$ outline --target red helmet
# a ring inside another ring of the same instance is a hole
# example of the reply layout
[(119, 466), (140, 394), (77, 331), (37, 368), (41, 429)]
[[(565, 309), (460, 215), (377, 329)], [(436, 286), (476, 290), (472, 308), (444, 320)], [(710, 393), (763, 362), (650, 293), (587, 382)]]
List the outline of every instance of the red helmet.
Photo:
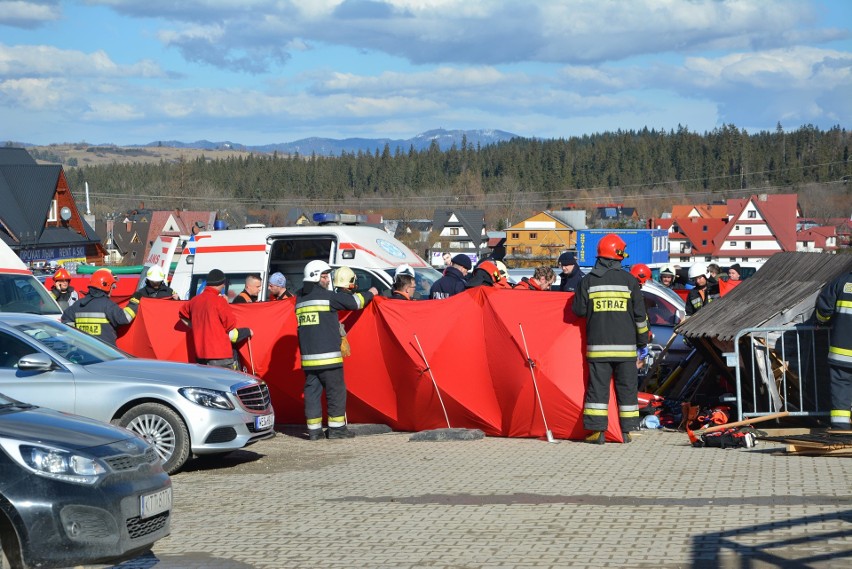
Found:
[(606, 234), (599, 242), (597, 256), (603, 258), (621, 260), (629, 257), (625, 250), (626, 248), (626, 244), (617, 234)]
[(55, 272), (52, 278), (54, 282), (59, 281), (70, 281), (71, 279), (69, 272), (63, 268), (58, 268)]
[(644, 285), (651, 277), (652, 273), (648, 266), (640, 263), (641, 264), (636, 264), (631, 267), (630, 272), (639, 281), (640, 285)]
[(494, 262), (486, 260), (481, 262), (476, 268), (481, 269), (487, 272), (491, 278), (493, 283), (498, 283), (501, 279), (501, 274), (497, 266)]
[(116, 285), (117, 281), (109, 269), (105, 268), (95, 270), (90, 279), (89, 288), (95, 288), (109, 293)]

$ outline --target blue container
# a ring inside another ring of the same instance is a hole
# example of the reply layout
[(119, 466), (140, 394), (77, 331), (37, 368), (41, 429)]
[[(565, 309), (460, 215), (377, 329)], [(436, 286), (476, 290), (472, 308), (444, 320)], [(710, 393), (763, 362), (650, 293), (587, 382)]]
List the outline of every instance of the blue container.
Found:
[(226, 221), (222, 220), (215, 220), (214, 223), (214, 230), (219, 231), (228, 229), (228, 224)]

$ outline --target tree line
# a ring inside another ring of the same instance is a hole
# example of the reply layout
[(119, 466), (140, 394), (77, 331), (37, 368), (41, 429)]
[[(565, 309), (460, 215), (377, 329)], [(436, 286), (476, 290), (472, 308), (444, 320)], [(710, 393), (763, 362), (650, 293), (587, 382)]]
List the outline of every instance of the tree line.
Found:
[(237, 219), (248, 214), (279, 224), (290, 207), (384, 213), (385, 217), (405, 219), (429, 218), (436, 207), (485, 208), (490, 227), (501, 229), (536, 211), (573, 206), (589, 210), (595, 203), (618, 202), (639, 208), (641, 217), (652, 217), (670, 209), (672, 203), (707, 203), (756, 193), (795, 192), (807, 187), (820, 189), (810, 193), (815, 210), (811, 215), (849, 216), (852, 165), (850, 161), (850, 132), (838, 126), (824, 131), (808, 124), (788, 133), (779, 124), (775, 130), (751, 134), (730, 124), (699, 135), (682, 126), (668, 131), (649, 129), (610, 132), (559, 139), (517, 139), (483, 147), (462, 143), (443, 152), (435, 142), (426, 150), (393, 151), (386, 145), (381, 151), (345, 153), (337, 157), (261, 154), (212, 160), (205, 157), (150, 164), (128, 162), (67, 168), (66, 174), (72, 190), (80, 198), (80, 190), (87, 181), (100, 211), (126, 211), (145, 201), (145, 206), (156, 209), (182, 208), (226, 211)]

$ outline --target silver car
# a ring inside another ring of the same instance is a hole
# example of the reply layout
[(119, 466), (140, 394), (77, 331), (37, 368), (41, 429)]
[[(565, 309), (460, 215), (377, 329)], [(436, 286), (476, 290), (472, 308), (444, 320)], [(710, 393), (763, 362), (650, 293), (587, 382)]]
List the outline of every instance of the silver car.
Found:
[(0, 391), (18, 400), (88, 417), (122, 426), (145, 438), (154, 445), (169, 473), (177, 471), (188, 459), (191, 453), (198, 455), (225, 454), (274, 435), (275, 418), (267, 385), (253, 376), (216, 367), (135, 358), (89, 335), (45, 317), (27, 314), (0, 314)]

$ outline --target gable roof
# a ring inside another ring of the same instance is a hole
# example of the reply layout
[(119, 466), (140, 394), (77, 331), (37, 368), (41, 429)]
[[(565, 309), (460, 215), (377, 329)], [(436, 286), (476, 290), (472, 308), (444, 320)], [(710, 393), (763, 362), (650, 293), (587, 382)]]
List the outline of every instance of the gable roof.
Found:
[(783, 251), (796, 251), (796, 222), (798, 209), (797, 194), (779, 194), (769, 195), (763, 194), (759, 196), (753, 195), (748, 198), (734, 199), (728, 200), (728, 212), (731, 222), (725, 231), (719, 234), (718, 242), (720, 245), (725, 241), (736, 222), (741, 221), (740, 217), (749, 204), (753, 204), (777, 240)]
[(826, 283), (843, 274), (852, 272), (852, 255), (837, 255), (829, 253), (801, 252), (783, 252), (771, 256), (755, 274), (721, 298), (713, 301), (691, 316), (678, 327), (678, 331), (688, 338), (716, 338), (723, 341), (731, 341), (741, 329), (764, 326), (771, 321), (779, 319), (786, 323), (794, 320), (798, 314), (787, 314), (790, 310), (805, 301), (811, 302), (810, 309), (812, 313), (814, 298)]
[(200, 224), (207, 230), (212, 230), (216, 217), (216, 211), (157, 210), (151, 212), (150, 224), (145, 242), (146, 246), (155, 240), (156, 238), (165, 233), (175, 233), (181, 235), (190, 235), (193, 225)]
[(440, 232), (446, 225), (456, 225), (448, 221), (454, 216), (458, 220), (458, 224), (464, 228), (469, 240), (473, 242), (474, 247), (479, 248), (484, 238), (483, 231), (485, 223), (484, 220), (484, 210), (478, 209), (435, 209), (433, 217), (433, 230)]
[(40, 239), (45, 225), (45, 219), (56, 191), (61, 169), (60, 165), (43, 165), (27, 164), (5, 165), (0, 164), (0, 222), (5, 229), (10, 232), (13, 240), (25, 239), (36, 243)]
[(0, 150), (0, 165), (36, 165), (37, 163), (28, 152), (24, 148), (2, 147)]
[(726, 219), (728, 214), (728, 206), (724, 204), (690, 204), (686, 205), (672, 205), (671, 217), (676, 218), (698, 217), (701, 218), (715, 218)]
[(723, 230), (726, 223), (725, 219), (711, 218), (688, 217), (674, 220), (680, 233), (682, 234), (691, 242), (693, 250), (692, 255), (709, 255), (713, 253), (716, 247), (714, 241), (716, 237)]

